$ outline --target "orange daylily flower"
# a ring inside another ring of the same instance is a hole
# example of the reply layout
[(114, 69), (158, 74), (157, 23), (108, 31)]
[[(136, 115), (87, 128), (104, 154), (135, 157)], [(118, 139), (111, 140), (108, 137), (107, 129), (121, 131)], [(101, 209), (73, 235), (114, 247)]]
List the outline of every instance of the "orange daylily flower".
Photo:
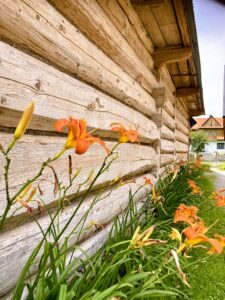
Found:
[(87, 133), (87, 127), (86, 122), (84, 119), (78, 120), (71, 117), (69, 117), (69, 120), (66, 119), (62, 119), (58, 120), (55, 124), (55, 130), (61, 132), (64, 127), (68, 127), (68, 137), (66, 143), (64, 147), (65, 149), (74, 148), (75, 148), (75, 152), (80, 155), (86, 153), (86, 152), (93, 143), (99, 143), (106, 151), (109, 155), (110, 151), (106, 146), (104, 141), (97, 137), (92, 136), (90, 133)]
[(150, 185), (151, 187), (155, 187), (154, 186), (150, 178), (144, 177), (143, 177), (145, 180), (145, 185)]
[(186, 237), (186, 239), (184, 243), (189, 247), (191, 247), (200, 243), (205, 242), (210, 244), (212, 246), (211, 247), (208, 252), (208, 254), (218, 253), (218, 254), (222, 253), (223, 248), (219, 241), (215, 239), (205, 236), (205, 233), (210, 229), (206, 227), (205, 226), (203, 221), (201, 221), (191, 226), (190, 226), (183, 230), (183, 232)]
[(199, 188), (193, 180), (188, 180), (188, 184), (189, 186), (192, 190), (191, 194), (201, 194), (201, 192)]
[(225, 195), (223, 194), (222, 194), (225, 190), (225, 189), (222, 189), (218, 190), (212, 193), (212, 197), (213, 197), (215, 201), (216, 199), (216, 206), (225, 206)]
[(156, 239), (150, 239), (150, 237), (155, 228), (154, 224), (153, 226), (150, 227), (143, 232), (142, 233), (138, 233), (140, 232), (140, 227), (139, 225), (135, 231), (130, 243), (130, 248), (139, 248), (139, 249), (145, 246), (154, 245), (152, 244), (166, 243), (166, 241), (164, 241)]
[(194, 163), (195, 167), (198, 168), (201, 166), (202, 162), (200, 158), (196, 158), (195, 162)]
[[(112, 123), (111, 126), (113, 126), (112, 129), (113, 132), (118, 132), (119, 134), (119, 143), (124, 143), (129, 141), (133, 143), (136, 142), (138, 142), (138, 132), (135, 130), (126, 130), (122, 124), (118, 123)], [(114, 126), (115, 125), (117, 126)]]
[(217, 234), (215, 234), (214, 237), (219, 241), (223, 248), (224, 246), (225, 248), (225, 237)]
[(184, 204), (180, 204), (175, 213), (174, 218), (174, 223), (181, 222), (185, 222), (191, 225), (192, 225), (197, 222), (200, 218), (196, 215), (198, 211), (198, 208), (195, 206), (187, 206)]

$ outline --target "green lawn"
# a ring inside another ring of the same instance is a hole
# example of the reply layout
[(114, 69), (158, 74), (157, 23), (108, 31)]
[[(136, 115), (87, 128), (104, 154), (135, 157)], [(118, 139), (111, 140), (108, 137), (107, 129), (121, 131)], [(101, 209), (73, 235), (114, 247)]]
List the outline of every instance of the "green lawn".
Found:
[[(197, 300), (225, 300), (225, 255), (224, 251), (222, 255), (213, 255), (209, 256), (202, 260), (202, 263), (198, 264), (192, 266), (188, 269), (189, 281), (192, 287), (190, 291), (190, 299)], [(218, 223), (215, 224), (209, 232), (209, 234), (215, 233), (215, 232), (224, 236), (225, 230), (225, 208), (221, 207), (217, 207), (212, 210), (207, 211), (207, 207), (210, 207), (211, 203), (209, 199), (202, 208), (202, 210), (199, 214), (204, 220), (208, 226), (214, 222), (215, 220), (219, 219)], [(193, 256), (192, 260), (199, 259), (203, 254), (204, 250), (200, 250), (192, 254)], [(212, 185), (210, 183), (205, 187), (209, 193), (212, 189)]]

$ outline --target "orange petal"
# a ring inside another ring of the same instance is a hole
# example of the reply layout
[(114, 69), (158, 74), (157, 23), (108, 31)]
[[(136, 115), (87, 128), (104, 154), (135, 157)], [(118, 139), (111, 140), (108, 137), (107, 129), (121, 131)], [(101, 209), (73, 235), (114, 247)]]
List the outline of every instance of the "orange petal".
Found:
[(63, 128), (63, 127), (68, 126), (69, 122), (67, 119), (61, 119), (57, 121), (56, 120), (55, 126), (55, 130), (59, 132), (61, 132)]
[(79, 155), (81, 155), (87, 152), (88, 149), (90, 145), (90, 143), (87, 139), (83, 139), (79, 138), (80, 139), (77, 139), (75, 152)]

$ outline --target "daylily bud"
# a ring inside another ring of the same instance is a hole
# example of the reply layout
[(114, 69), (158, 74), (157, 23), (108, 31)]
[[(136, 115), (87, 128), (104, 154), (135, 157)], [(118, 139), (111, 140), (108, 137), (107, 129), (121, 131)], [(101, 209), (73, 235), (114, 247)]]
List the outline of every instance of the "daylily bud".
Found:
[(28, 105), (23, 114), (18, 125), (14, 133), (14, 140), (16, 140), (20, 139), (26, 130), (31, 120), (34, 109), (34, 103), (32, 100)]

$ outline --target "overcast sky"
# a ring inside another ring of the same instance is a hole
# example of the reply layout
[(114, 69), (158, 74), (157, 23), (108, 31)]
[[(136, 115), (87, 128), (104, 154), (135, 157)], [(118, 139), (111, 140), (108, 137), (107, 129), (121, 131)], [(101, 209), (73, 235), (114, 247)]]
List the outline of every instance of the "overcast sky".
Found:
[(223, 5), (214, 0), (194, 0), (194, 7), (196, 22), (200, 54), (202, 77), (203, 91), (206, 116), (211, 114), (217, 117), (222, 116), (223, 112), (223, 82), (225, 59), (225, 5)]

